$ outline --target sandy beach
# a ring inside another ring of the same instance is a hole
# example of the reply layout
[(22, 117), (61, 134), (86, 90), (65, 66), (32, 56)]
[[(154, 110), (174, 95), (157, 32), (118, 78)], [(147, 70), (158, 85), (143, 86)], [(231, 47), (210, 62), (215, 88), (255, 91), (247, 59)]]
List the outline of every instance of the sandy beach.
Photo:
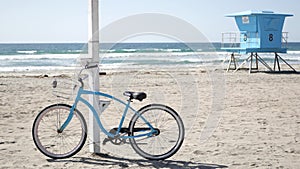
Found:
[[(39, 152), (34, 145), (31, 135), (32, 124), (37, 114), (46, 106), (63, 101), (56, 98), (52, 95), (51, 83), (54, 77), (59, 75), (63, 78), (72, 77), (73, 72), (34, 72), (0, 73), (0, 164), (0, 168), (146, 168), (205, 168), (209, 169), (220, 168), (291, 168), (295, 169), (300, 167), (300, 78), (299, 74), (280, 74), (258, 73), (250, 74), (246, 71), (239, 71), (235, 73), (226, 73), (222, 70), (209, 71), (202, 68), (185, 69), (172, 68), (163, 70), (131, 70), (107, 71), (107, 75), (100, 78), (100, 89), (105, 92), (110, 93), (122, 99), (126, 99), (122, 94), (124, 90), (145, 91), (149, 96), (142, 102), (135, 101), (132, 106), (137, 108), (153, 102), (166, 104), (172, 107), (182, 116), (186, 129), (186, 135), (183, 145), (177, 154), (164, 161), (151, 161), (143, 159), (134, 153), (130, 146), (124, 145), (119, 147), (108, 144), (100, 146), (102, 154), (96, 155), (89, 153), (87, 143), (79, 153), (73, 157), (61, 160), (51, 160)], [(103, 114), (107, 126), (114, 125), (112, 117), (118, 110), (117, 105), (112, 104), (109, 112)], [(78, 108), (88, 120), (87, 109), (82, 106)], [(101, 139), (106, 138), (101, 134)]]

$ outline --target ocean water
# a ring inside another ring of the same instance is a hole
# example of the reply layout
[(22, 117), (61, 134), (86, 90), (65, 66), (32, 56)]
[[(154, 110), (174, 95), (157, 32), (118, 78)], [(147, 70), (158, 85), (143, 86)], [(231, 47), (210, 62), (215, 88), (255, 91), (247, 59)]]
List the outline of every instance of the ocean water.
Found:
[[(107, 43), (105, 44), (100, 44), (100, 66), (106, 69), (129, 68), (135, 67), (135, 68), (151, 66), (158, 66), (162, 67), (175, 66), (183, 66), (192, 67), (204, 65), (221, 65), (225, 59), (229, 57), (229, 53), (225, 52), (220, 49), (221, 45), (220, 43), (191, 43), (187, 44), (181, 43), (127, 43), (111, 44)], [(85, 57), (87, 54), (87, 44), (81, 43), (35, 43), (31, 44), (0, 44), (0, 72), (13, 71), (51, 70), (73, 69), (80, 65), (78, 57)], [(288, 54), (281, 54), (282, 57), (292, 64), (300, 64), (300, 43), (288, 43)], [(274, 54), (262, 54), (263, 58), (268, 62), (272, 63), (274, 58)], [(243, 61), (248, 55), (240, 56), (240, 61)]]

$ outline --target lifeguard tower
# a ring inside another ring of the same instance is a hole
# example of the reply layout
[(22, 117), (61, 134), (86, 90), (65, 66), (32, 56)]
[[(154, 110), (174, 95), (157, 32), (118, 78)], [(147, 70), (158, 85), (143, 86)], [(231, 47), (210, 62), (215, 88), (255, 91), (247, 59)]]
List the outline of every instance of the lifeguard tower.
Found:
[[(231, 67), (233, 63), (236, 72), (241, 66), (250, 61), (249, 66), (249, 74), (253, 69), (258, 70), (258, 61), (271, 71), (276, 71), (276, 64), (279, 72), (280, 70), (279, 60), (283, 61), (287, 65), (294, 71), (296, 71), (293, 67), (286, 62), (278, 53), (287, 53), (287, 44), (288, 32), (282, 32), (283, 27), (285, 18), (294, 15), (290, 14), (275, 13), (272, 11), (255, 11), (251, 10), (227, 15), (225, 16), (230, 17), (234, 17), (237, 25), (239, 29), (239, 32), (222, 33), (222, 49), (226, 51), (232, 53), (228, 65), (227, 72)], [(274, 65), (273, 70), (257, 53), (275, 53)], [(235, 54), (247, 54), (251, 53), (249, 57), (239, 66), (237, 67), (236, 63)], [(253, 58), (256, 62), (256, 67), (252, 68)]]

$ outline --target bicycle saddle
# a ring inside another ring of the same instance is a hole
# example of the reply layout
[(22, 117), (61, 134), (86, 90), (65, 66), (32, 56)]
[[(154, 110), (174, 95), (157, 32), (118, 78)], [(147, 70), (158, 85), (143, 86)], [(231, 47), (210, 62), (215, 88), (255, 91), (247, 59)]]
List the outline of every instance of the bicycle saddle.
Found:
[(134, 99), (141, 101), (147, 97), (146, 93), (142, 92), (134, 92), (126, 91), (122, 94), (125, 96), (127, 96), (131, 99), (129, 100)]

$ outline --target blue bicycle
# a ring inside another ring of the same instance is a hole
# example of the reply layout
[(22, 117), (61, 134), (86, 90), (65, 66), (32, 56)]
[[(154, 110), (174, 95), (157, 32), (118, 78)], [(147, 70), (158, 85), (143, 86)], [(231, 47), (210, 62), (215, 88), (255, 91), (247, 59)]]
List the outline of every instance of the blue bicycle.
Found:
[[(133, 149), (141, 156), (147, 159), (154, 160), (162, 160), (170, 157), (176, 153), (180, 148), (184, 139), (184, 126), (182, 120), (176, 111), (166, 105), (156, 104), (150, 104), (143, 107), (138, 110), (133, 109), (130, 105), (133, 100), (143, 101), (147, 97), (145, 92), (131, 92), (127, 91), (123, 94), (128, 97), (127, 103), (115, 97), (105, 93), (87, 90), (84, 89), (83, 78), (80, 78), (80, 75), (84, 69), (88, 69), (97, 67), (97, 65), (92, 66), (86, 66), (79, 72), (78, 79), (79, 85), (75, 101), (72, 106), (65, 104), (54, 104), (47, 107), (38, 114), (33, 124), (32, 133), (33, 139), (36, 146), (44, 155), (54, 159), (59, 159), (71, 157), (81, 150), (87, 138), (87, 127), (86, 122), (82, 114), (77, 108), (77, 104), (80, 102), (84, 103), (92, 112), (102, 132), (104, 132), (111, 140), (124, 140), (128, 139)], [(82, 97), (84, 95), (98, 95), (118, 102), (124, 105), (124, 111), (118, 127), (108, 131), (103, 126), (96, 110), (87, 100)], [(122, 127), (128, 110), (131, 110), (134, 114), (129, 123), (127, 128)], [(52, 84), (55, 89), (59, 84), (55, 79)]]

